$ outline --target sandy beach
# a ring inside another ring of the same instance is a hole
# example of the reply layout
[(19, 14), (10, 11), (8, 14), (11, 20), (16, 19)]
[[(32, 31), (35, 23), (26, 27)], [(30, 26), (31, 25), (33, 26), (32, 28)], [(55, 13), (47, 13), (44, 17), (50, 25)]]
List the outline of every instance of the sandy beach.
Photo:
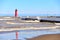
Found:
[(45, 34), (47, 35), (43, 35), (36, 37), (28, 39), (26, 40), (60, 40), (60, 34)]

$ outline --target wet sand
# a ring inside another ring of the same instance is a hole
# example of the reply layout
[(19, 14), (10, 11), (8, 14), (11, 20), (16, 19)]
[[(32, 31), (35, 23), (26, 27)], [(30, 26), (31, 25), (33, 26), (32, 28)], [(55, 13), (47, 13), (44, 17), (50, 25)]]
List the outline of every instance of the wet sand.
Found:
[(60, 34), (47, 34), (45, 35), (40, 35), (40, 36), (28, 39), (26, 40), (60, 40)]

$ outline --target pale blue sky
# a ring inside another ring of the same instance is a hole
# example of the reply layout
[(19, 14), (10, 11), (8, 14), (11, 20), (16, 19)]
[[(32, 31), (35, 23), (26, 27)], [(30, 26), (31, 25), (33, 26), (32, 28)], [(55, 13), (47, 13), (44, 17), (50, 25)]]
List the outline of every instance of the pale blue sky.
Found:
[(60, 0), (0, 0), (0, 14), (3, 15), (4, 13), (5, 16), (9, 15), (13, 15), (14, 14), (14, 10), (17, 9), (18, 9), (18, 12), (20, 16), (32, 16), (30, 15), (35, 16), (41, 16), (42, 14), (47, 15), (58, 15), (59, 17), (60, 11)]

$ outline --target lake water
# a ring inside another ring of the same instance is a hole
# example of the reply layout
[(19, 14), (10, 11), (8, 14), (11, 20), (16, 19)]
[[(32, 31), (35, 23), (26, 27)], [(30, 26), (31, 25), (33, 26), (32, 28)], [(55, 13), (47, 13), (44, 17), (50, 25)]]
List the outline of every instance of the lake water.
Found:
[[(30, 13), (24, 13), (24, 15), (22, 13), (18, 13), (18, 16), (56, 16), (60, 16), (60, 14), (58, 13), (56, 14), (52, 13), (54, 14), (50, 13), (39, 13), (33, 14), (35, 13), (28, 14)], [(7, 13), (1, 13), (0, 16), (14, 16), (14, 13), (9, 13), (11, 14)]]
[[(22, 31), (22, 30), (18, 32), (18, 35), (19, 33), (18, 38), (21, 40), (26, 40), (26, 38), (30, 38), (35, 37), (40, 35), (49, 34), (55, 34), (60, 33), (60, 30), (58, 29), (54, 29), (52, 30), (28, 30)], [(13, 32), (8, 32), (10, 33), (1, 33), (0, 36), (0, 40), (11, 40), (16, 39), (16, 35), (15, 34), (17, 33)]]

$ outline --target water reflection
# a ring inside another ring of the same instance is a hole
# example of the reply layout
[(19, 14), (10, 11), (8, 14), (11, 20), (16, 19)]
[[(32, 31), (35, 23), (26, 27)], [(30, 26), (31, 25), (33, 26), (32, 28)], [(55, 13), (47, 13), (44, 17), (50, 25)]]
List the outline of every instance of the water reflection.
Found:
[[(19, 35), (18, 34), (19, 40), (26, 40), (26, 38), (30, 38), (41, 35), (48, 34), (55, 34), (60, 33), (59, 29), (54, 29), (50, 30), (28, 30), (22, 31), (24, 30), (18, 32), (20, 33), (18, 33)], [(0, 34), (0, 40), (12, 40), (16, 39), (16, 37), (15, 32), (9, 32), (11, 33)]]

